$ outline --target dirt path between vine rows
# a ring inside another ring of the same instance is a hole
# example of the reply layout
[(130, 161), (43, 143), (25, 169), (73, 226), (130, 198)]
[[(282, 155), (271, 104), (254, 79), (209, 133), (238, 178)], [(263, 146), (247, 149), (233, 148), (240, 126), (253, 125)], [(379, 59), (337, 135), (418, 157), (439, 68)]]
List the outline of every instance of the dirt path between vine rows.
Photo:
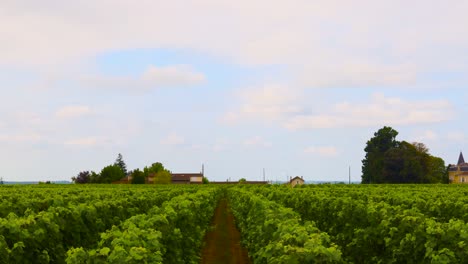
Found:
[(235, 225), (234, 221), (234, 217), (228, 206), (227, 200), (223, 197), (215, 211), (215, 212), (212, 224), (212, 230), (207, 233), (204, 240), (204, 247), (202, 253), (201, 264), (240, 264), (251, 263), (246, 249), (241, 246), (240, 241), (240, 234)]

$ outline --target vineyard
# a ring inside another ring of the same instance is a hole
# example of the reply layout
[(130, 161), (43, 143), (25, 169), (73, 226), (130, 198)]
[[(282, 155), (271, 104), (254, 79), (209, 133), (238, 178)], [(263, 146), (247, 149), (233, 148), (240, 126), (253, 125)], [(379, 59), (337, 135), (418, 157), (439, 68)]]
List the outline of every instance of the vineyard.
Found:
[[(282, 185), (267, 185), (261, 186), (241, 185), (221, 186), (209, 185), (75, 185), (0, 186), (0, 263), (206, 263), (205, 259), (217, 259), (213, 255), (234, 256), (222, 251), (223, 247), (230, 247), (225, 241), (209, 241), (226, 239), (221, 235), (212, 232), (217, 226), (231, 233), (248, 253), (248, 260), (255, 263), (468, 263), (468, 187), (453, 185), (310, 185), (293, 188)], [(211, 220), (220, 218), (235, 226), (236, 232), (223, 225)], [(214, 245), (213, 250), (203, 248), (210, 244)], [(202, 255), (210, 252), (209, 258)]]

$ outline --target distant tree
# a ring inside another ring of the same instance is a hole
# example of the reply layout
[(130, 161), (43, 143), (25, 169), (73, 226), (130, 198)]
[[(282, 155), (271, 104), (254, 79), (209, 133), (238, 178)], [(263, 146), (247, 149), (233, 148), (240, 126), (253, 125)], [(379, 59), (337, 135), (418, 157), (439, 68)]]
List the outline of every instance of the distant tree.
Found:
[(246, 183), (246, 179), (245, 178), (241, 178), (240, 180), (239, 178), (239, 183), (241, 184)]
[(392, 128), (386, 126), (374, 133), (374, 137), (367, 141), (365, 149), (364, 149), (366, 154), (365, 158), (362, 162), (362, 183), (375, 183), (382, 182), (382, 174), (384, 163), (384, 155), (387, 150), (397, 147), (399, 143), (396, 139), (398, 132)]
[(368, 141), (365, 150), (367, 155), (363, 161), (362, 173), (362, 183), (448, 183), (448, 173), (444, 162), (441, 158), (435, 157), (429, 154), (429, 150), (425, 144), (417, 142), (409, 143), (405, 141), (400, 142), (396, 140), (398, 132), (389, 127), (384, 127), (374, 134), (374, 137)]
[(429, 152), (429, 150), (425, 144), (418, 142), (413, 142), (412, 144), (416, 149), (418, 151), (423, 154), (428, 154)]
[(78, 174), (76, 177), (72, 177), (72, 180), (74, 183), (81, 184), (89, 183), (91, 180), (91, 173), (88, 171), (83, 171), (79, 173)]
[(138, 169), (135, 169), (132, 173), (132, 184), (145, 184), (145, 177), (143, 172)]
[(116, 165), (110, 165), (105, 167), (101, 170), (101, 171), (99, 175), (99, 179), (97, 183), (111, 183), (115, 181), (119, 181), (120, 180), (126, 176), (124, 172), (122, 170), (120, 166)]
[(402, 141), (399, 147), (389, 150), (385, 154), (384, 183), (448, 183), (448, 173), (443, 159), (433, 156), (429, 154), (427, 148), (420, 148), (421, 145), (410, 144), (404, 141)]
[(143, 172), (145, 176), (146, 177), (150, 176), (150, 175), (158, 173), (158, 172), (166, 170), (163, 165), (163, 164), (159, 162), (155, 162), (157, 163), (154, 163), (149, 167), (144, 166), (146, 167), (143, 170)]
[(157, 184), (169, 184), (172, 182), (171, 177), (171, 173), (167, 170), (163, 170), (154, 174), (154, 183)]
[(427, 183), (427, 167), (426, 162), (428, 154), (422, 153), (413, 145), (404, 141), (397, 147), (387, 150), (384, 155), (384, 159), (382, 171), (382, 176), (377, 183)]
[(90, 179), (89, 183), (100, 183), (100, 175), (93, 171), (91, 171), (90, 175)]
[(116, 165), (121, 168), (122, 172), (123, 170), (124, 175), (127, 175), (127, 170), (126, 165), (124, 161), (121, 153), (119, 153), (117, 158), (114, 164), (115, 165)]
[(431, 183), (449, 183), (448, 169), (447, 168), (443, 159), (439, 157), (432, 156), (430, 155), (428, 159), (428, 182)]
[(0, 177), (0, 185), (3, 185), (4, 184), (3, 177)]
[(203, 177), (202, 179), (202, 183), (205, 184), (209, 184), (209, 181), (207, 177)]

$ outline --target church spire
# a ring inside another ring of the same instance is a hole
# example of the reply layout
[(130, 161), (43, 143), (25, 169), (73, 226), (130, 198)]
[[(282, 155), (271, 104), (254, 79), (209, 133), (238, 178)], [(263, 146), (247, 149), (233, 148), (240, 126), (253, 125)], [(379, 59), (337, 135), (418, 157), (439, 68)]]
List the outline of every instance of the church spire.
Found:
[(462, 152), (460, 152), (460, 155), (458, 160), (458, 164), (456, 165), (460, 165), (464, 163), (465, 163), (465, 162)]

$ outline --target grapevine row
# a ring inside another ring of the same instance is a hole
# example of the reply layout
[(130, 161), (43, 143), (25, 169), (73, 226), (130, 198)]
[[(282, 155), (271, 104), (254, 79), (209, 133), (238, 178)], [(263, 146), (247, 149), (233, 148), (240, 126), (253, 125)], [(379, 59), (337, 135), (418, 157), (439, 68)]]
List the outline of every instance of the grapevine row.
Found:
[(99, 239), (99, 233), (104, 231), (136, 214), (143, 213), (171, 198), (184, 192), (184, 189), (175, 189), (169, 192), (155, 193), (137, 197), (121, 197), (117, 191), (113, 199), (97, 200), (89, 204), (79, 204), (66, 207), (55, 206), (37, 213), (28, 213), (21, 217), (11, 214), (4, 218), (0, 218), (0, 263), (64, 263), (66, 251), (71, 247), (95, 245)]
[(276, 203), (247, 191), (235, 187), (228, 190), (229, 198), (233, 213), (236, 219), (243, 238), (243, 243), (248, 250), (255, 263), (334, 263), (341, 262), (341, 252), (330, 240), (329, 236), (325, 233), (320, 231), (313, 223), (309, 222), (302, 224), (300, 216), (295, 212)]
[(128, 219), (121, 224), (102, 234), (97, 248), (86, 250), (82, 248), (75, 248), (68, 251), (67, 263), (71, 264), (86, 263), (161, 263), (170, 264), (175, 263), (198, 263), (200, 250), (204, 234), (210, 224), (220, 193), (220, 189), (214, 188), (200, 190), (193, 194), (186, 194), (178, 196), (166, 202), (160, 207), (154, 207), (146, 214), (137, 215)]
[(331, 236), (333, 241), (339, 245), (346, 260), (357, 263), (370, 263), (380, 261), (387, 263), (401, 263), (416, 262), (420, 263), (449, 262), (466, 263), (468, 259), (468, 224), (461, 220), (453, 219), (446, 222), (439, 222), (434, 218), (428, 216), (415, 209), (408, 209), (399, 205), (392, 205), (382, 201), (378, 202), (366, 202), (348, 197), (329, 196), (323, 193), (315, 194), (300, 189), (280, 188), (266, 188), (256, 190), (269, 199), (280, 203), (298, 212), (304, 220), (314, 221), (320, 229), (326, 232)]

